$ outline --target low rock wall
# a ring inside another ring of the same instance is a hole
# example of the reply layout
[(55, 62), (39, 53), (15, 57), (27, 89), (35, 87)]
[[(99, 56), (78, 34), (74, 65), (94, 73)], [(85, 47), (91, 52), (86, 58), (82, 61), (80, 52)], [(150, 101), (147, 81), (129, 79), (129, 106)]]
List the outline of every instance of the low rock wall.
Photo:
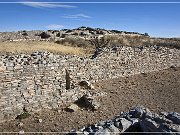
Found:
[[(17, 55), (1, 55), (0, 58), (0, 121), (14, 118), (18, 115), (22, 113), (24, 108), (31, 112), (39, 111), (43, 108), (57, 108), (65, 102), (71, 102), (82, 96), (83, 93), (77, 85), (79, 81), (84, 80), (88, 81), (93, 83), (99, 80), (103, 80), (113, 78), (128, 76), (141, 73), (145, 73), (155, 71), (166, 69), (170, 67), (176, 66), (180, 66), (180, 50), (175, 49), (171, 49), (163, 47), (155, 47), (133, 48), (124, 46), (116, 49), (118, 50), (109, 50), (105, 51), (96, 58), (92, 59), (84, 57), (74, 56), (65, 56), (55, 55), (51, 53), (45, 52), (37, 52), (30, 55), (21, 54)], [(66, 91), (66, 70), (69, 70), (71, 84), (70, 89)]]
[(117, 134), (145, 134), (152, 135), (157, 134), (161, 135), (166, 134), (170, 135), (171, 134), (179, 134), (180, 130), (180, 114), (176, 112), (162, 112), (159, 114), (154, 113), (149, 110), (149, 109), (142, 106), (136, 106), (138, 107), (133, 107), (130, 111), (126, 112), (121, 112), (120, 114), (113, 118), (109, 120), (103, 121), (101, 121), (97, 123), (96, 124), (81, 128), (79, 131), (73, 130), (68, 134), (66, 135), (79, 135), (77, 134), (87, 135), (92, 134), (99, 135), (104, 134), (102, 135)]

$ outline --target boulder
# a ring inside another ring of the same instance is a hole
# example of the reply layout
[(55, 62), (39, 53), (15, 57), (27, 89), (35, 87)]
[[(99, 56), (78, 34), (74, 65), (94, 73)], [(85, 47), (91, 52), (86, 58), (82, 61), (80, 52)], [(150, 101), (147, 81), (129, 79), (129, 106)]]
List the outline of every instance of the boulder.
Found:
[[(160, 115), (155, 113), (151, 113), (148, 109), (142, 106), (136, 106), (138, 107), (134, 107), (128, 112), (121, 113), (121, 114), (110, 120), (102, 121), (97, 124), (92, 125), (85, 127), (80, 130), (82, 133), (83, 134), (91, 134), (93, 131), (93, 134), (99, 135), (102, 134), (104, 135), (115, 134), (119, 133), (126, 134), (126, 132), (136, 132), (141, 132), (141, 134), (145, 132), (147, 133), (147, 131), (149, 135), (162, 134), (178, 134), (179, 131), (180, 133), (179, 114), (175, 112), (166, 113), (166, 112), (161, 113)], [(84, 96), (83, 98), (86, 98), (83, 100), (87, 100), (88, 104), (92, 104), (88, 98), (89, 97)], [(176, 133), (171, 133), (173, 132), (178, 132)], [(171, 122), (169, 121), (173, 121), (173, 123)], [(166, 120), (169, 119), (171, 120)]]
[(88, 81), (82, 80), (84, 81), (79, 82), (79, 85), (84, 88), (87, 89), (94, 89), (94, 86)]
[(4, 66), (0, 66), (0, 72), (2, 72), (6, 70), (6, 67)]
[(42, 33), (38, 35), (39, 37), (40, 35), (41, 39), (46, 39), (52, 37), (50, 35), (45, 32), (42, 32)]
[(179, 124), (180, 126), (180, 114), (176, 112), (171, 112), (165, 117), (168, 119), (172, 121), (173, 121), (174, 124)]
[(83, 96), (75, 102), (76, 104), (82, 108), (84, 108), (92, 110), (97, 110), (100, 106), (100, 105), (96, 100), (94, 97), (91, 97), (87, 95), (85, 95)]

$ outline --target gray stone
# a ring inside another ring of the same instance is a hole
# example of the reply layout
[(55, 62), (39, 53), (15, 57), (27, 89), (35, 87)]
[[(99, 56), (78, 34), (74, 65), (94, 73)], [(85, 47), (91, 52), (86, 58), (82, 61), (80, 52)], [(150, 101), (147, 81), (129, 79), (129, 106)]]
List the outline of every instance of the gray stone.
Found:
[(105, 121), (101, 121), (97, 124), (101, 126), (105, 125)]
[(42, 123), (42, 119), (38, 119), (38, 122), (41, 123)]
[(8, 67), (14, 67), (14, 63), (10, 62), (7, 62), (6, 65)]
[(119, 133), (120, 131), (116, 126), (112, 125), (107, 128), (111, 131), (109, 132), (112, 132)]
[(174, 124), (179, 124), (180, 126), (180, 114), (176, 112), (170, 112), (166, 117), (166, 118), (171, 120)]
[(141, 128), (142, 131), (145, 132), (163, 132), (158, 129), (158, 124), (156, 122), (149, 119), (146, 119), (141, 121), (140, 120), (139, 124)]
[(0, 72), (7, 70), (6, 69), (6, 67), (4, 66), (0, 66)]
[(6, 67), (6, 69), (10, 71), (14, 70), (14, 67)]
[(111, 134), (109, 129), (105, 128), (106, 129), (103, 129), (95, 133), (95, 135), (110, 135)]
[(79, 109), (78, 105), (74, 104), (71, 104), (68, 108), (67, 106), (67, 111), (74, 112), (78, 110)]
[(129, 113), (130, 115), (130, 117), (135, 118), (141, 118), (143, 116), (144, 110), (143, 109), (145, 108), (141, 107), (135, 107), (131, 109)]
[(89, 96), (85, 95), (83, 97), (85, 101), (85, 104), (90, 108), (94, 110), (97, 110), (100, 106), (100, 105), (96, 100), (96, 99), (92, 97), (87, 97)]
[(19, 134), (24, 134), (24, 130), (20, 130), (22, 131), (19, 131)]
[(121, 121), (122, 128), (123, 128), (122, 132), (123, 132), (129, 128), (132, 124), (131, 122), (124, 118), (122, 118)]
[[(176, 124), (171, 124), (173, 123), (168, 124), (168, 121), (164, 120), (164, 117), (161, 117), (160, 115), (153, 113), (151, 114), (153, 115), (145, 115), (142, 117), (138, 117), (141, 116), (140, 114), (142, 114), (142, 111), (138, 111), (141, 107), (144, 113), (150, 112), (148, 109), (141, 106), (140, 107), (138, 106), (139, 107), (135, 107), (129, 111), (130, 112), (122, 113), (120, 114), (122, 115), (117, 116), (114, 118), (109, 120), (103, 121), (101, 121), (96, 124), (86, 127), (83, 128), (79, 131), (83, 131), (86, 134), (93, 134), (91, 133), (98, 135), (105, 135), (121, 133), (132, 132), (142, 132), (140, 133), (147, 132), (151, 135), (157, 135), (160, 133), (156, 133), (154, 132), (159, 132), (164, 133), (169, 135), (173, 133), (171, 132), (179, 132), (180, 130), (180, 125)], [(133, 109), (133, 114), (134, 114), (134, 110), (138, 110), (136, 114), (138, 114), (138, 116), (137, 118), (131, 118), (127, 116), (132, 116), (132, 111)], [(167, 113), (167, 117), (170, 114), (174, 117), (173, 118), (178, 115), (177, 113)], [(137, 108), (138, 108), (138, 109), (134, 109)]]
[(80, 81), (79, 84), (80, 86), (85, 88), (86, 89), (94, 89), (94, 86), (88, 81), (82, 80), (84, 81)]

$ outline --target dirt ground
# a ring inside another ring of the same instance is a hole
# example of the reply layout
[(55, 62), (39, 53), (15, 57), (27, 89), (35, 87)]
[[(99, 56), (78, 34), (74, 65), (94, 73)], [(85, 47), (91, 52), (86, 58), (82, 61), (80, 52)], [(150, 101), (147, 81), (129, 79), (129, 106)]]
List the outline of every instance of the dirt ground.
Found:
[[(18, 132), (22, 130), (26, 132), (60, 132), (69, 131), (74, 128), (77, 129), (82, 127), (85, 125), (92, 124), (102, 120), (106, 120), (112, 118), (118, 114), (122, 111), (126, 111), (133, 106), (138, 105), (142, 105), (148, 108), (152, 111), (156, 112), (165, 111), (175, 111), (180, 113), (180, 68), (171, 68), (171, 69), (145, 74), (141, 74), (133, 76), (103, 81), (95, 84), (96, 90), (107, 92), (107, 96), (100, 99), (101, 107), (96, 111), (89, 111), (80, 109), (75, 112), (67, 112), (62, 109), (56, 110), (44, 110), (38, 113), (34, 114), (27, 118), (22, 120), (14, 120), (4, 123), (0, 123), (0, 132)], [(38, 122), (38, 119), (42, 119), (42, 123)], [(20, 126), (20, 122), (24, 124)]]

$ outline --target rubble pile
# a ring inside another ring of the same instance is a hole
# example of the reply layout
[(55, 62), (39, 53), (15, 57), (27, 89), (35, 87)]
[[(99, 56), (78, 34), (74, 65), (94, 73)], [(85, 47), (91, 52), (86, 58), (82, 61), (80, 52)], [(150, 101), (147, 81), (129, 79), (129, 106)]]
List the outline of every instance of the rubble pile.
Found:
[(158, 135), (165, 134), (169, 134), (167, 135), (174, 134), (178, 134), (180, 131), (180, 114), (176, 112), (162, 112), (159, 114), (149, 111), (149, 109), (142, 106), (136, 106), (138, 107), (133, 107), (130, 111), (126, 112), (121, 112), (120, 114), (113, 118), (109, 120), (103, 121), (98, 122), (98, 123), (87, 126), (82, 128), (77, 131), (76, 130), (72, 130), (69, 134), (74, 135), (78, 134), (82, 134), (89, 135), (89, 134), (94, 135), (101, 135), (120, 134), (124, 134), (128, 132), (130, 134), (141, 132), (145, 132), (147, 134), (151, 135), (158, 134)]

